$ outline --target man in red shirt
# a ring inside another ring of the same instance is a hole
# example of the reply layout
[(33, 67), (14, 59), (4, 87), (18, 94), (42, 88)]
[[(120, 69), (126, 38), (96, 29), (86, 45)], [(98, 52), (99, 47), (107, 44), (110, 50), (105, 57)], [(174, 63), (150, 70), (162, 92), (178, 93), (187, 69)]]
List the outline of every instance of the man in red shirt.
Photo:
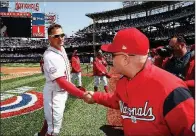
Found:
[(97, 58), (96, 56), (93, 62), (93, 68), (94, 84), (94, 90), (95, 92), (98, 91), (98, 87), (100, 83), (101, 80), (102, 82), (103, 83), (105, 92), (108, 92), (108, 84), (106, 76), (107, 74), (108, 76), (107, 71), (107, 63), (104, 57), (103, 56), (102, 52), (100, 49), (97, 54)]
[(84, 98), (85, 101), (89, 103), (97, 103), (111, 108), (120, 109), (124, 133), (127, 136), (194, 136), (195, 129), (194, 118), (194, 100), (190, 94), (188, 89), (185, 83), (179, 78), (168, 72), (153, 65), (151, 61), (148, 60), (149, 45), (149, 41), (147, 37), (141, 32), (135, 28), (127, 28), (119, 31), (114, 38), (112, 44), (108, 45), (102, 45), (101, 48), (104, 51), (112, 53), (113, 57), (113, 65), (117, 72), (122, 75), (122, 76), (117, 83), (115, 93), (94, 92), (90, 91), (85, 93), (91, 94), (93, 96), (90, 98)]
[(74, 82), (77, 78), (78, 82), (78, 87), (79, 89), (82, 85), (81, 69), (80, 62), (80, 58), (78, 56), (77, 50), (74, 50), (73, 55), (72, 53), (71, 64), (72, 69), (71, 74), (72, 83), (74, 83)]

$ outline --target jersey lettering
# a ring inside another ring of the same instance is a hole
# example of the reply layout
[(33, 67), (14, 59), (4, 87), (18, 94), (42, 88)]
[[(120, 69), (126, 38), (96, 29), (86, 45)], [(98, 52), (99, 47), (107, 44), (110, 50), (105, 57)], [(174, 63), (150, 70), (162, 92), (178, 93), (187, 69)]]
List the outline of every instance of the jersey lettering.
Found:
[(121, 114), (121, 117), (124, 119), (131, 119), (133, 123), (137, 123), (137, 120), (147, 121), (151, 121), (155, 120), (155, 116), (153, 114), (152, 107), (147, 108), (148, 106), (148, 102), (145, 102), (145, 103), (144, 107), (135, 108), (137, 107), (135, 107), (129, 108), (124, 102), (120, 101), (119, 102)]

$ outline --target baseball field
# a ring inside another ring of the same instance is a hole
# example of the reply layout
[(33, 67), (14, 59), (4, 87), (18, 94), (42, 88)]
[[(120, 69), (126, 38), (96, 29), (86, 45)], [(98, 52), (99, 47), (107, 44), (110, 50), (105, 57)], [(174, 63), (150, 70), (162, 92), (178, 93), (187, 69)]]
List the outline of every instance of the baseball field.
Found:
[[(40, 69), (39, 64), (7, 64), (1, 66), (1, 129), (0, 136), (32, 136), (41, 129), (44, 117), (43, 106), (43, 101), (42, 92), (44, 85), (45, 80), (42, 74)], [(97, 104), (90, 105), (81, 100), (69, 95), (68, 102), (67, 100), (60, 136), (92, 135), (96, 136), (113, 135), (118, 135), (122, 134), (122, 131), (118, 129), (114, 129), (112, 125), (120, 126), (118, 112)], [(82, 77), (83, 86), (88, 90), (93, 90), (93, 77), (91, 76), (92, 68), (87, 70), (87, 65), (83, 64), (82, 67), (83, 70)], [(111, 87), (115, 87), (113, 86), (116, 79), (109, 82)], [(103, 86), (98, 89), (103, 91)]]

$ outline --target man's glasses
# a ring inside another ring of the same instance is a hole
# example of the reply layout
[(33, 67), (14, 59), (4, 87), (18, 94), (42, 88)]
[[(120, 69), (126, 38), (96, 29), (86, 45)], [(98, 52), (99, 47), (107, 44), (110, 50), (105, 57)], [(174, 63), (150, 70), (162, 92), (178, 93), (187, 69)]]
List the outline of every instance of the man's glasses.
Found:
[(49, 35), (50, 37), (58, 39), (56, 38), (64, 38), (66, 36), (63, 32), (63, 34), (57, 35)]

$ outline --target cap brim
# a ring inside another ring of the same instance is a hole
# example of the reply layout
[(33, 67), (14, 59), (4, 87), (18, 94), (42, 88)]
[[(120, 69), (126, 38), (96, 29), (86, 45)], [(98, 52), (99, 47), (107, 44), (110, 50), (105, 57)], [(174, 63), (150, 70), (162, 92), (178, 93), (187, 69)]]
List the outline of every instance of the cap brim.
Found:
[(105, 44), (101, 46), (101, 50), (105, 51), (106, 52), (112, 53), (117, 52), (113, 45), (111, 44)]

